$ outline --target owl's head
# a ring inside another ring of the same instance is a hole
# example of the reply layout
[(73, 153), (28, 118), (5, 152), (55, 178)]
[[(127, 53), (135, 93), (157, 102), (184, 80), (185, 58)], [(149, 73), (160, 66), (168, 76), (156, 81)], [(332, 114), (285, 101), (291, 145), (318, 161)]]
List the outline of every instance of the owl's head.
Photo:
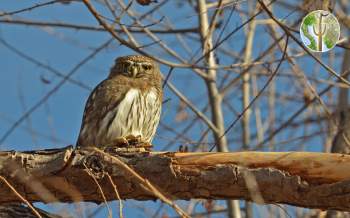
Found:
[(155, 73), (155, 72), (159, 72), (159, 68), (157, 64), (150, 58), (145, 56), (135, 55), (129, 55), (131, 56), (126, 56), (120, 57), (115, 60), (115, 64), (112, 68), (109, 77), (112, 77), (116, 75), (123, 75), (129, 77), (135, 78), (139, 78), (146, 77)]

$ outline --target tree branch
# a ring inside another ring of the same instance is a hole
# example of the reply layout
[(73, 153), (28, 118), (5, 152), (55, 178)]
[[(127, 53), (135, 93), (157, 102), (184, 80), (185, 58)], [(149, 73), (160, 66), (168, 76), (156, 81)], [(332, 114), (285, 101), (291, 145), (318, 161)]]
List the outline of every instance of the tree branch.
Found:
[[(39, 27), (49, 27), (64, 28), (76, 30), (94, 31), (101, 32), (106, 32), (107, 30), (105, 28), (97, 26), (91, 26), (82, 24), (64, 23), (63, 22), (39, 21), (24, 19), (10, 19), (6, 18), (4, 19), (0, 19), (0, 23), (16, 25), (38, 26)], [(176, 34), (180, 33), (182, 34), (191, 33), (195, 33), (198, 31), (197, 28), (185, 28), (181, 29), (151, 29), (150, 31), (154, 33), (161, 34)], [(135, 33), (144, 33), (144, 30), (140, 28), (135, 27), (133, 28), (128, 29), (128, 31)], [(123, 29), (115, 29), (114, 31), (119, 33), (123, 33)]]
[[(14, 189), (29, 202), (62, 202), (89, 201), (100, 203), (104, 201), (93, 179), (86, 172), (85, 164), (97, 179), (108, 201), (117, 199), (111, 180), (106, 175), (110, 176), (117, 187), (121, 199), (152, 200), (161, 198), (165, 201), (181, 199), (188, 200), (193, 198), (216, 199), (244, 199), (248, 200), (263, 199), (263, 203), (282, 203), (304, 207), (350, 211), (350, 155), (323, 153), (299, 152), (249, 152), (215, 153), (136, 152), (108, 154), (96, 149), (75, 150), (71, 147), (60, 149), (25, 152), (5, 151), (0, 153), (0, 175), (10, 181)], [(0, 204), (22, 201), (5, 183), (0, 183)], [(39, 183), (49, 191), (55, 197), (47, 197), (33, 186)], [(255, 178), (255, 189), (250, 191), (248, 182), (251, 178)], [(23, 176), (31, 178), (23, 180)], [(258, 193), (259, 197), (253, 196)]]

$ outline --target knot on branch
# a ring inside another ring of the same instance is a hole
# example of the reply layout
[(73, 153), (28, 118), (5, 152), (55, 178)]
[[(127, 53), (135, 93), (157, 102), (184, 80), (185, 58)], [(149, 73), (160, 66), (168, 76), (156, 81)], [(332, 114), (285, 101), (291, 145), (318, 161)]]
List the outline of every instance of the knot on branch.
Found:
[(83, 165), (89, 170), (93, 173), (96, 178), (101, 179), (104, 177), (105, 173), (105, 165), (102, 160), (103, 160), (103, 157), (101, 155), (95, 154), (91, 154), (93, 155), (86, 156), (84, 160), (83, 161)]

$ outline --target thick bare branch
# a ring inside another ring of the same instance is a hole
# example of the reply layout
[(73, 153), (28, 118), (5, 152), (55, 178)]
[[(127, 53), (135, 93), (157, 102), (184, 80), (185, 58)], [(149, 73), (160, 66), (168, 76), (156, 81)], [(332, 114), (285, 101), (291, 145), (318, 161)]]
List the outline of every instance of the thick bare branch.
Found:
[[(11, 183), (18, 193), (25, 197), (30, 202), (44, 201), (41, 194), (31, 189), (31, 180), (26, 180), (25, 184), (18, 179), (18, 172), (25, 171), (54, 194), (56, 199), (62, 202), (72, 202), (76, 199), (101, 203), (103, 200), (93, 179), (86, 172), (85, 164), (92, 170), (103, 190), (107, 200), (116, 200), (114, 189), (106, 173), (110, 175), (118, 190), (121, 199), (153, 200), (158, 198), (156, 193), (146, 185), (140, 182), (140, 178), (147, 180), (154, 187), (172, 200), (181, 199), (189, 200), (193, 198), (216, 199), (243, 199), (250, 200), (254, 199), (246, 185), (246, 175), (254, 176), (259, 193), (266, 203), (283, 203), (311, 208), (332, 209), (350, 211), (350, 155), (323, 153), (299, 152), (246, 152), (224, 153), (178, 153), (168, 152), (118, 153), (113, 156), (93, 149), (89, 150), (75, 150), (71, 147), (62, 149), (25, 152), (0, 152), (1, 175)], [(22, 201), (3, 183), (0, 187), (0, 203), (9, 203)], [(141, 177), (135, 178), (132, 173), (116, 161), (116, 157)]]

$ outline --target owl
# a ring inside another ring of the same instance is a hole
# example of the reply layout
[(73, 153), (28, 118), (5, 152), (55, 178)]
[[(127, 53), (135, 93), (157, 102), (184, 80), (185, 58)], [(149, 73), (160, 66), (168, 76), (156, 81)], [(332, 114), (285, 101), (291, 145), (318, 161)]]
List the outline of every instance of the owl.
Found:
[(148, 57), (136, 55), (118, 57), (107, 78), (98, 85), (91, 93), (87, 101), (84, 112), (80, 132), (76, 146), (83, 147), (91, 146), (100, 147), (112, 146), (121, 147), (126, 147), (132, 145), (138, 145), (142, 144), (146, 147), (150, 146), (160, 120), (163, 92), (162, 94), (161, 75), (158, 64)]

